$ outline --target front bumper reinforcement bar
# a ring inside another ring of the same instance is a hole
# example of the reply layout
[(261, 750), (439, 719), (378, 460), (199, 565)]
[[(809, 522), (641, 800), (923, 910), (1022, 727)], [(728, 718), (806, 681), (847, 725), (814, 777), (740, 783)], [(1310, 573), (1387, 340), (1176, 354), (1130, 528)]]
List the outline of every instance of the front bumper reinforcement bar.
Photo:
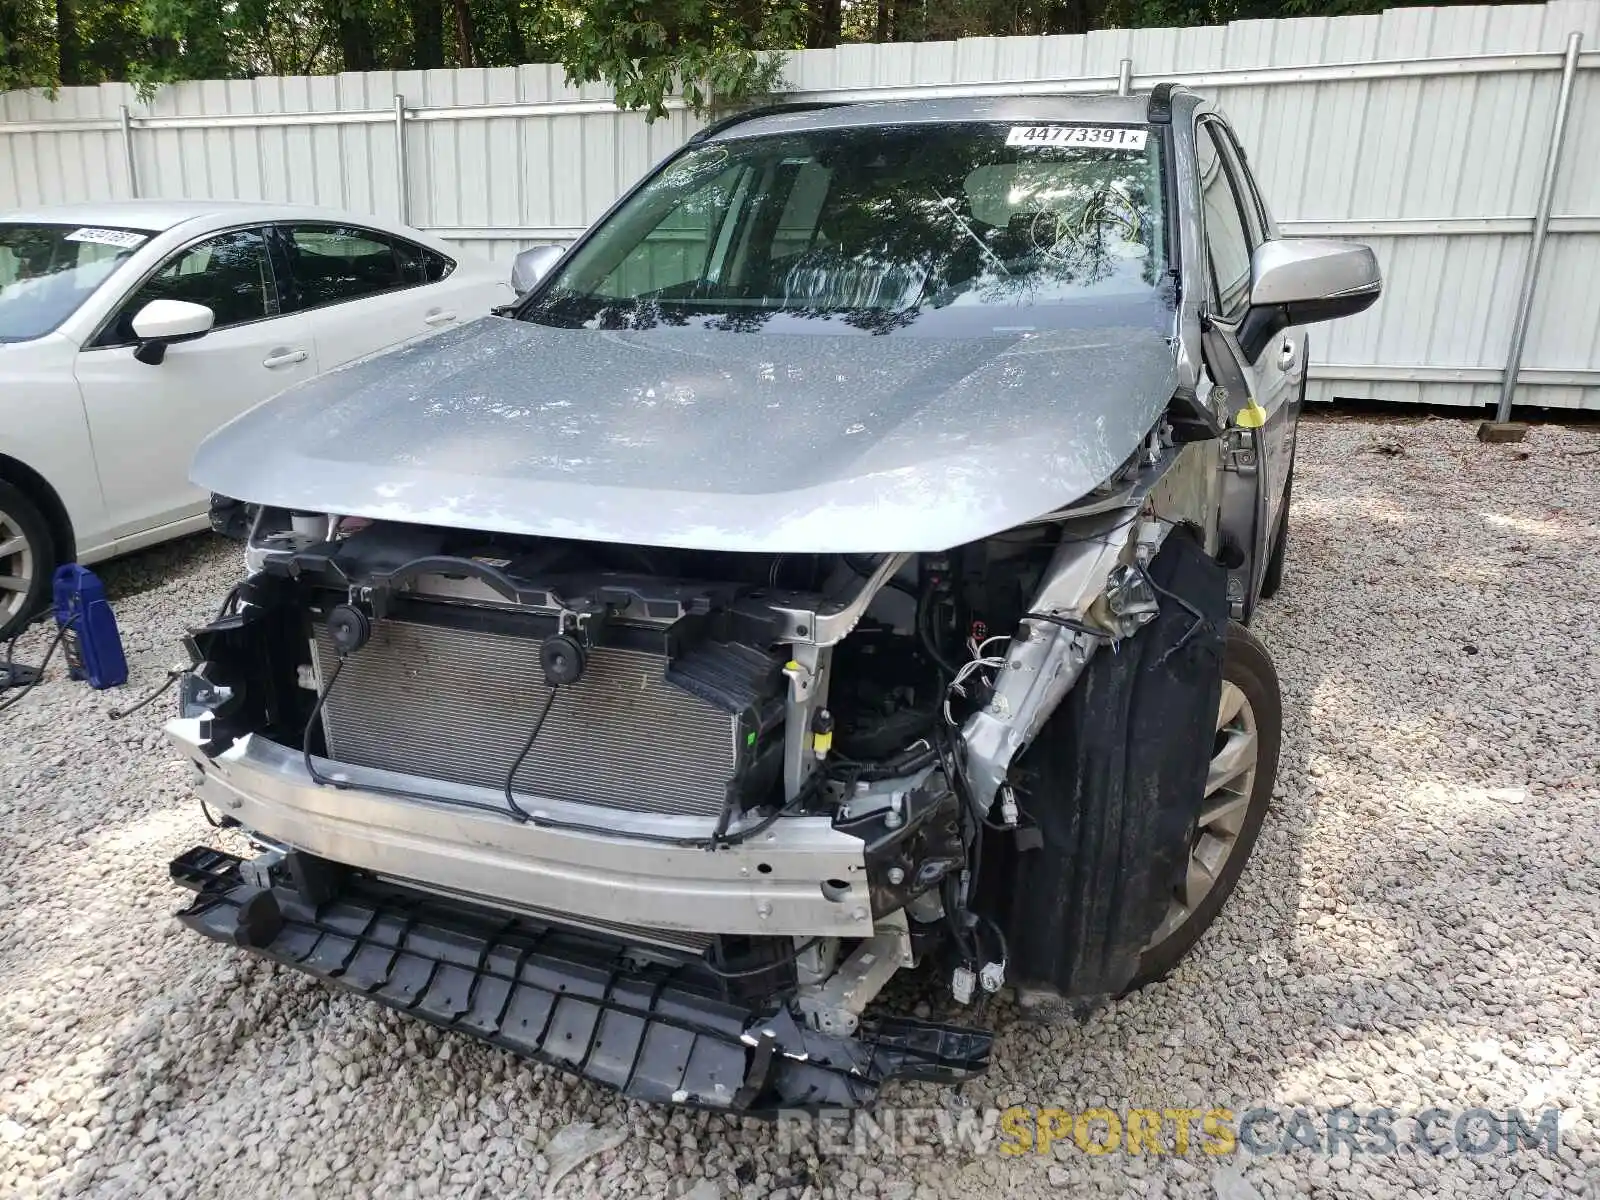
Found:
[(759, 1013), (722, 997), (696, 973), (694, 960), (675, 963), (617, 940), (351, 875), (333, 899), (315, 905), (287, 887), (260, 888), (244, 878), (239, 857), (199, 846), (171, 862), (172, 879), (198, 894), (178, 918), (194, 931), (357, 991), (392, 1008), (595, 1081), (642, 1101), (771, 1116), (784, 1109), (856, 1108), (873, 1104), (883, 1083), (895, 1077), (953, 1084), (986, 1070), (993, 1040), (990, 1032), (908, 1019), (880, 1019), (847, 1038), (823, 1034), (802, 1024), (786, 1006)]

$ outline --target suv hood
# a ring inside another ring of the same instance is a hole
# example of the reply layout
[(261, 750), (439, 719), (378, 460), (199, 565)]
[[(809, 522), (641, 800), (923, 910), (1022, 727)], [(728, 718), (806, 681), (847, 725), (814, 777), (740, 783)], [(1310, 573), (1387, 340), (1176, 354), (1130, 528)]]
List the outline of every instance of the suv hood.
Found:
[(617, 332), (560, 329), (491, 317), (312, 379), (247, 412), (211, 436), (198, 450), (191, 479), (206, 490), (265, 505), (475, 530), (687, 548), (795, 553), (942, 550), (1006, 529), (1075, 500), (1111, 474), (1134, 450), (1162, 413), (1176, 386), (1174, 352), (1153, 304), (1102, 309), (1096, 327), (960, 338), (671, 331)]

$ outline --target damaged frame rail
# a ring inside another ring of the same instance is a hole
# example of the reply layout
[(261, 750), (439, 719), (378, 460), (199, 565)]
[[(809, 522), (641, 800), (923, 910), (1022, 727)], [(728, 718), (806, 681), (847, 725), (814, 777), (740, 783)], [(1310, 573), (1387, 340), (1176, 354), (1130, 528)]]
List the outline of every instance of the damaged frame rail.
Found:
[(954, 1084), (987, 1070), (992, 1033), (911, 1019), (883, 1019), (862, 1024), (851, 1037), (835, 1036), (805, 1027), (786, 1006), (758, 1012), (721, 998), (694, 978), (694, 962), (671, 963), (611, 939), (364, 879), (348, 880), (334, 898), (315, 904), (298, 891), (260, 887), (246, 878), (237, 856), (199, 846), (171, 862), (173, 881), (198, 893), (179, 918), (190, 929), (364, 994), (387, 1006), (602, 1084), (636, 1100), (766, 1116), (788, 1109), (856, 1108), (873, 1104), (883, 1083), (895, 1078)]

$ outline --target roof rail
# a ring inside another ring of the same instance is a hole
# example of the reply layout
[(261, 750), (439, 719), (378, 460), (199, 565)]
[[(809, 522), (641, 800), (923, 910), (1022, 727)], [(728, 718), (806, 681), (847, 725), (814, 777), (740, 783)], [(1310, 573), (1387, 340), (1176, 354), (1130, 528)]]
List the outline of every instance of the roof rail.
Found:
[(1165, 81), (1156, 84), (1150, 92), (1147, 111), (1147, 120), (1151, 123), (1169, 124), (1171, 120), (1172, 100), (1175, 91), (1186, 90), (1182, 84), (1172, 81)]
[(762, 117), (840, 107), (843, 102), (831, 101), (801, 101), (761, 106), (735, 113), (715, 121), (699, 130), (688, 138), (688, 144), (700, 143), (738, 124)]

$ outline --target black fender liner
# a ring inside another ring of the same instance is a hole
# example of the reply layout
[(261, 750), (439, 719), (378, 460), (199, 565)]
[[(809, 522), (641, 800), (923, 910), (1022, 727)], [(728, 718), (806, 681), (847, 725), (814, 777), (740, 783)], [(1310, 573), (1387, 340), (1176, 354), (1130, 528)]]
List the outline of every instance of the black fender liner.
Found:
[(1160, 611), (1152, 622), (1116, 648), (1102, 647), (1014, 769), (1026, 814), (1037, 826), (1043, 845), (1021, 853), (1003, 839), (998, 851), (1012, 861), (984, 875), (1009, 882), (991, 902), (1005, 914), (1013, 982), (1053, 987), (1066, 997), (1089, 1001), (1119, 995), (1134, 980), (1144, 948), (1166, 912), (1169, 896), (1185, 870), (1212, 751), (1228, 617), (1225, 569), (1205, 553), (1189, 529), (1181, 527), (1168, 538), (1148, 569), (1159, 589)]

